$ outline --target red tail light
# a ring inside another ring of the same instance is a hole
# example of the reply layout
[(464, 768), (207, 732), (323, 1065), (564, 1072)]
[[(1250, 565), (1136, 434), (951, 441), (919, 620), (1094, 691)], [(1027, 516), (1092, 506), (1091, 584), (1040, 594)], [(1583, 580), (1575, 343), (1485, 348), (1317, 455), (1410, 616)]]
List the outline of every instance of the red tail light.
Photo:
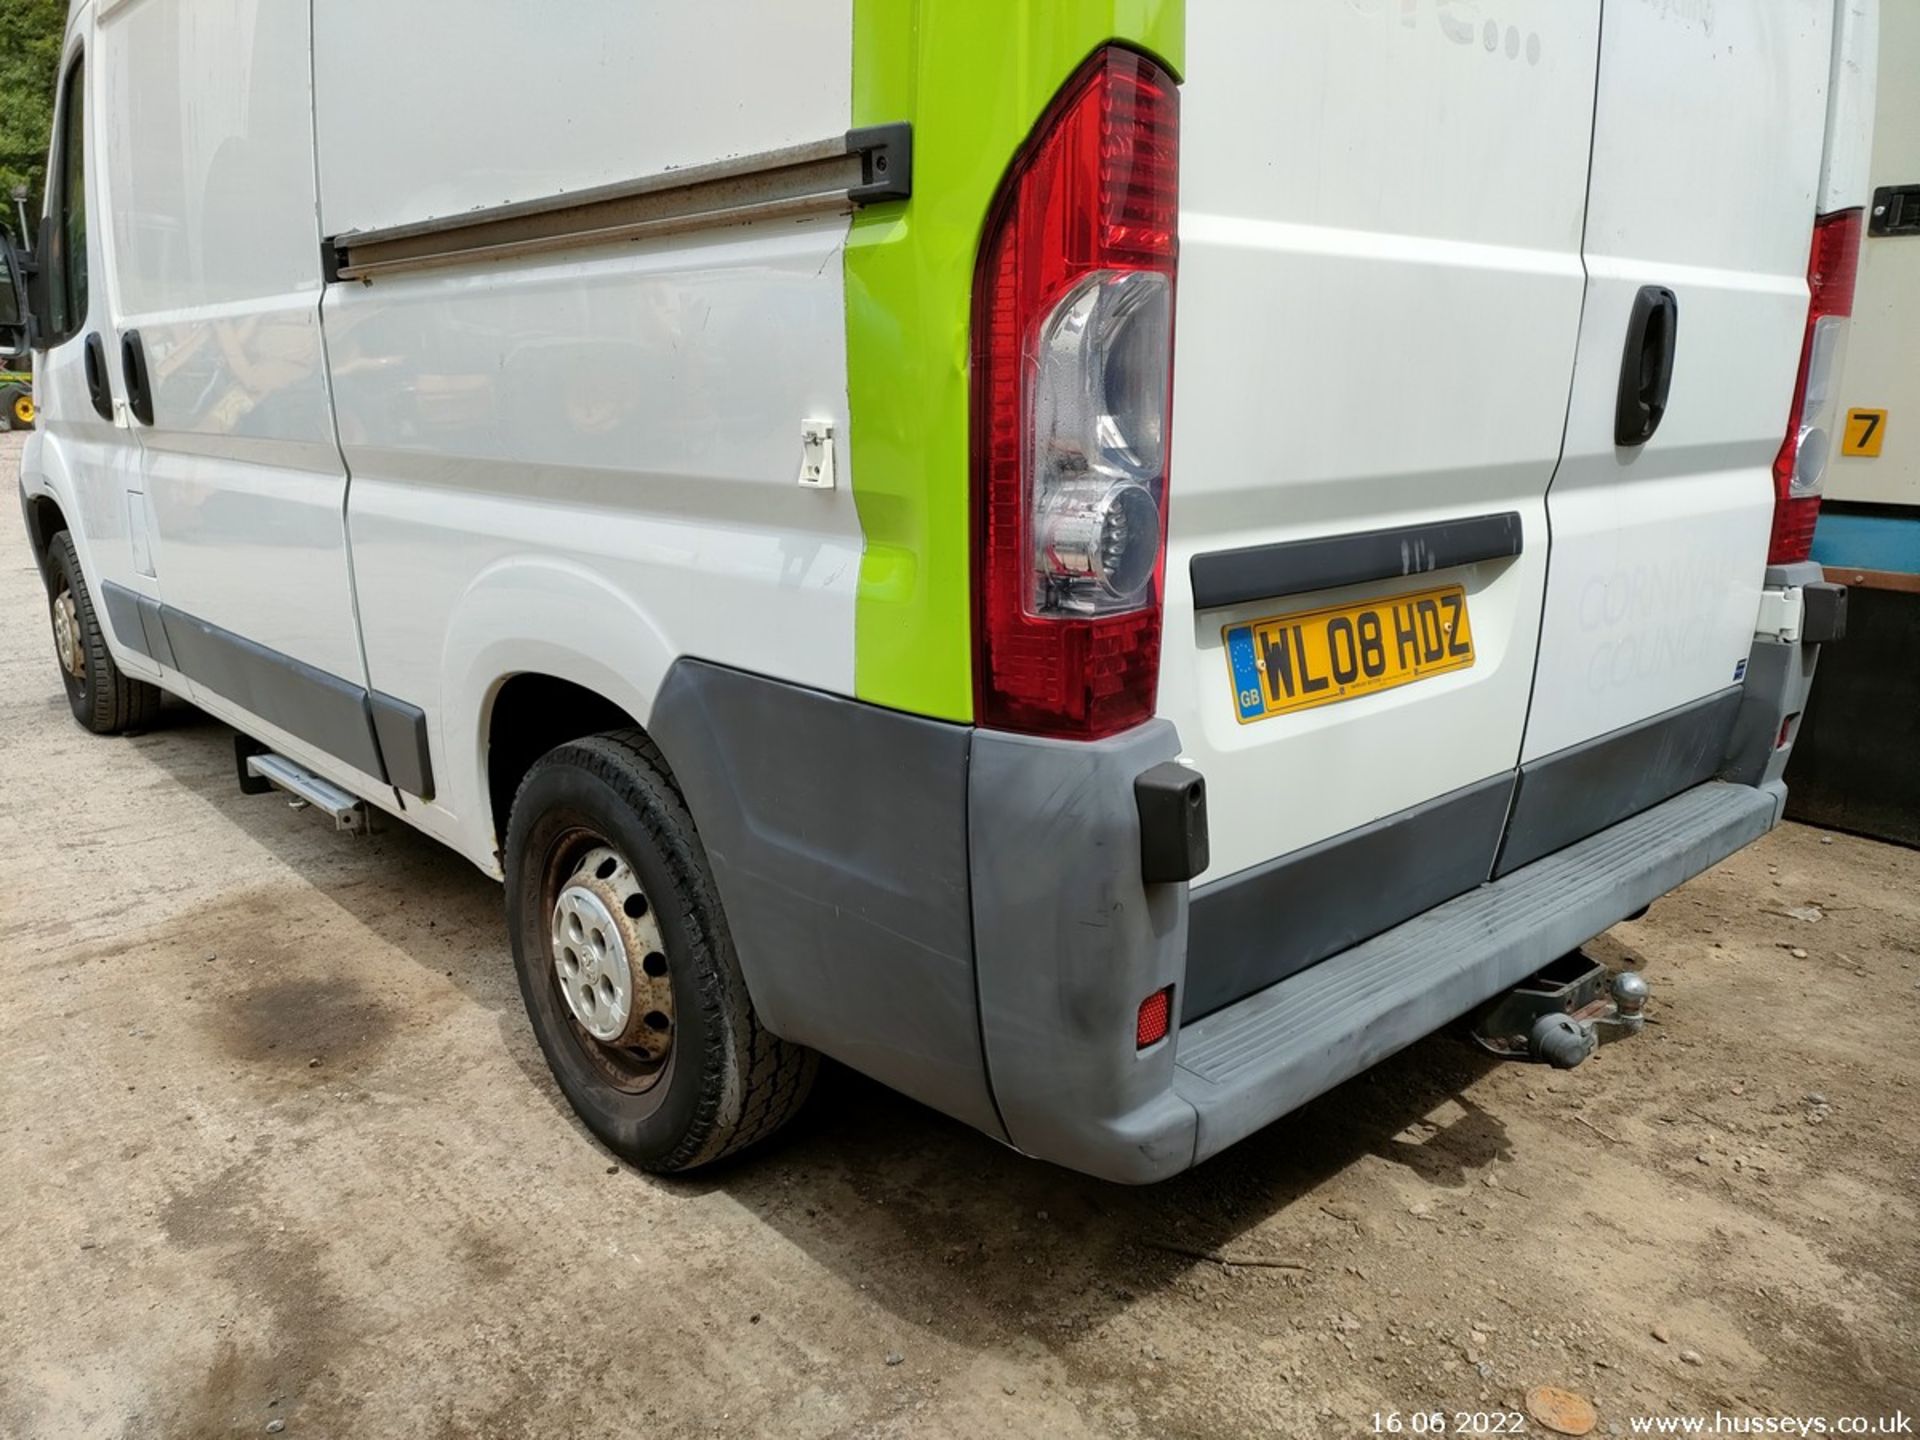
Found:
[(1067, 738), (1094, 738), (1128, 728), (1154, 713), (1160, 648), (1172, 373), (1173, 294), (1177, 251), (1177, 87), (1168, 75), (1145, 56), (1113, 47), (1097, 53), (1064, 88), (1018, 157), (991, 213), (975, 289), (972, 401), (976, 516), (976, 714), (982, 725)]
[(1809, 268), (1810, 303), (1788, 432), (1773, 466), (1776, 501), (1768, 563), (1791, 563), (1808, 558), (1838, 419), (1837, 384), (1853, 307), (1862, 229), (1862, 210), (1853, 209), (1822, 216), (1816, 222)]

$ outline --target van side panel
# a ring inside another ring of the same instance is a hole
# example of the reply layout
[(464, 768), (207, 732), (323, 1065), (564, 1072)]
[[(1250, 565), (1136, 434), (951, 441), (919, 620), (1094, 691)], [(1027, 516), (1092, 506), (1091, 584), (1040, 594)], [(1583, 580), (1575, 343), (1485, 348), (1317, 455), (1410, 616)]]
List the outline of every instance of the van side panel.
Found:
[(323, 0), (313, 6), (323, 222), (328, 234), (393, 226), (554, 195), (833, 136), (848, 128), (850, 0), (767, 5), (760, 0), (578, 0), (561, 8), (517, 0)]
[[(62, 62), (49, 172), (50, 205), (57, 206), (70, 158), (64, 153), (71, 133), (83, 133), (82, 155), (77, 158), (84, 185), (86, 310), (70, 337), (34, 356), (34, 390), (38, 413), (21, 458), (22, 496), (47, 497), (59, 508), (103, 615), (111, 653), (126, 673), (145, 679), (161, 678), (155, 663), (136, 648), (136, 636), (123, 632), (105, 601), (108, 583), (151, 598), (156, 584), (141, 552), (147, 516), (136, 447), (128, 442), (128, 432), (94, 412), (85, 375), (84, 335), (111, 330), (113, 298), (102, 172), (103, 130), (89, 9), (79, 6), (72, 17)], [(80, 132), (68, 132), (65, 121), (71, 105), (83, 105)], [(108, 386), (116, 397), (124, 395), (116, 368), (108, 367)]]
[[(862, 537), (845, 471), (844, 216), (776, 221), (332, 285), (324, 310), (343, 450), (353, 477), (349, 520), (372, 684), (424, 709), (438, 793), (431, 805), (408, 805), (416, 822), (491, 869), (496, 839), (485, 786), (486, 717), (496, 687), (513, 672), (547, 673), (593, 688), (645, 723), (671, 659), (690, 654), (844, 695), (854, 686), (854, 599)], [(592, 4), (560, 26), (524, 4), (388, 6), (351, 1), (316, 9), (316, 84), (324, 231), (407, 221), (841, 135), (849, 128), (850, 36), (845, 8)], [(842, 477), (831, 491), (801, 488), (802, 421), (834, 422)], [(418, 84), (417, 67), (452, 43), (460, 54), (435, 60), (432, 86)], [(433, 135), (417, 153), (390, 137)]]
[[(104, 215), (115, 315), (107, 339), (110, 369), (122, 373), (121, 337), (137, 332), (152, 385), (153, 424), (131, 421), (121, 438), (137, 460), (155, 531), (148, 539), (160, 599), (179, 613), (357, 687), (365, 680), (353, 609), (343, 512), (346, 479), (334, 438), (319, 319), (322, 278), (316, 231), (307, 9), (263, 0), (140, 0), (101, 15), (93, 62), (104, 154)], [(271, 742), (365, 794), (382, 788), (377, 762), (344, 771), (323, 752), (277, 729)], [(188, 672), (193, 699), (241, 724), (259, 713), (242, 688)], [(271, 664), (256, 678), (272, 684)]]
[(971, 719), (973, 703), (969, 403), (970, 315), (977, 253), (989, 206), (1015, 153), (1057, 91), (1096, 47), (1116, 39), (1156, 55), (1178, 75), (1184, 63), (1185, 0), (1024, 0), (993, 5), (974, 0), (854, 0), (854, 107), (857, 125), (910, 120), (914, 127), (914, 192), (909, 208), (857, 216), (846, 255), (847, 339), (855, 489), (867, 542), (860, 573), (856, 668), (858, 697), (899, 709), (952, 720)]

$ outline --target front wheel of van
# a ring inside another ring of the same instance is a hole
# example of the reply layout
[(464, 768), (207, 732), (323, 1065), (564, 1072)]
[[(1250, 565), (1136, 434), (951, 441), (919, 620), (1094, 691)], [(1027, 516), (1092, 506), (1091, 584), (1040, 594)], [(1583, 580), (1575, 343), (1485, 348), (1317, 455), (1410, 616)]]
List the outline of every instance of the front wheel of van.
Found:
[(153, 684), (125, 675), (113, 660), (69, 532), (63, 530), (53, 536), (48, 549), (46, 573), (55, 655), (63, 676), (71, 711), (82, 726), (97, 734), (114, 734), (148, 727), (158, 713), (162, 692)]
[(798, 1111), (818, 1068), (815, 1053), (780, 1040), (761, 1025), (750, 1002), (708, 865), (687, 811), (657, 750), (640, 731), (624, 730), (573, 741), (550, 752), (531, 769), (512, 804), (505, 855), (509, 924), (521, 992), (535, 1033), (556, 1081), (589, 1129), (619, 1155), (649, 1170), (674, 1173), (708, 1164), (771, 1135)]

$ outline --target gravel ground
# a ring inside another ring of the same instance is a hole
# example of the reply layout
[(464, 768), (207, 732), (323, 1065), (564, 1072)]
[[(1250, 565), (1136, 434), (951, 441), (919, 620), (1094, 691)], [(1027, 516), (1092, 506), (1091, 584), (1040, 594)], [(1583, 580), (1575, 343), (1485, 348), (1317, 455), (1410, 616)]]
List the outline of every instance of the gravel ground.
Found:
[[(0, 819), (0, 1436), (514, 1436), (731, 1434), (1364, 1435), (1378, 1412), (1505, 1410), (1542, 1382), (1589, 1396), (1607, 1435), (1648, 1414), (1911, 1415), (1920, 1405), (1920, 853), (1789, 825), (1597, 941), (1593, 953), (1647, 973), (1658, 1023), (1568, 1075), (1488, 1061), (1453, 1035), (1428, 1040), (1189, 1175), (1149, 1190), (1122, 1190), (1033, 1163), (850, 1074), (832, 1072), (798, 1127), (760, 1153), (695, 1179), (663, 1182), (614, 1163), (569, 1115), (520, 1013), (495, 884), (411, 831), (352, 840), (274, 799), (237, 793), (227, 730), (179, 705), (142, 737), (97, 740), (71, 722), (52, 662), (39, 586), (11, 500), (0, 506)], [(1287, 1261), (1293, 1268), (1220, 1264), (1194, 1254)], [(19, 439), (0, 450), (10, 489)]]

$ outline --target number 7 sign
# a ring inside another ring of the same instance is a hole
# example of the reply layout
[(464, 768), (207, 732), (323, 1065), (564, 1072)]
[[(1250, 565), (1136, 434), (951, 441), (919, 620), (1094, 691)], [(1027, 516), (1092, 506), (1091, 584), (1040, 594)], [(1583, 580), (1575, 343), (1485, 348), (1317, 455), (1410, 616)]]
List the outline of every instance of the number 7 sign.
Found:
[(1881, 454), (1888, 412), (1883, 409), (1853, 409), (1848, 412), (1844, 429), (1842, 451), (1844, 455), (1873, 458)]

